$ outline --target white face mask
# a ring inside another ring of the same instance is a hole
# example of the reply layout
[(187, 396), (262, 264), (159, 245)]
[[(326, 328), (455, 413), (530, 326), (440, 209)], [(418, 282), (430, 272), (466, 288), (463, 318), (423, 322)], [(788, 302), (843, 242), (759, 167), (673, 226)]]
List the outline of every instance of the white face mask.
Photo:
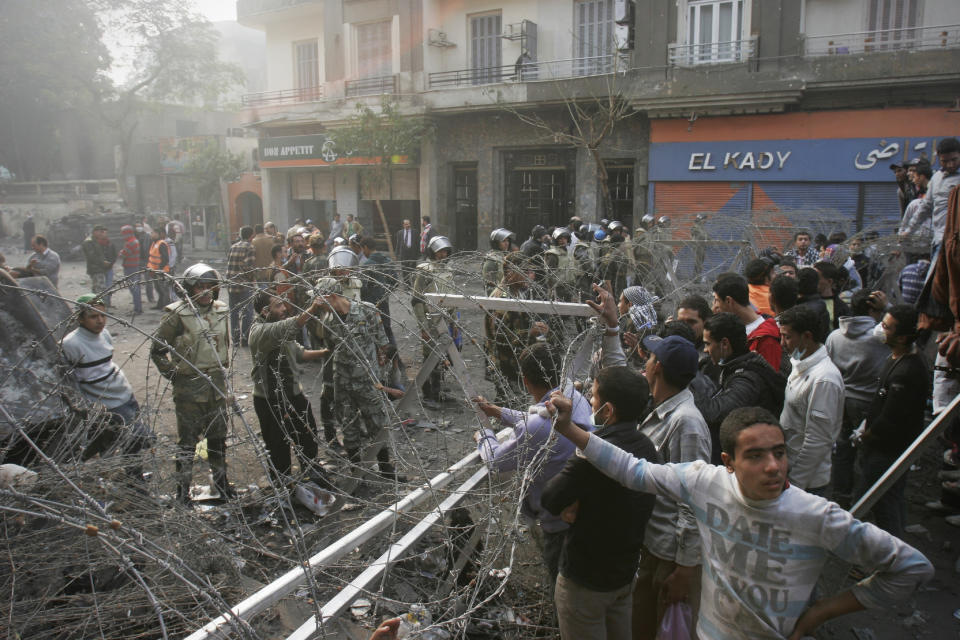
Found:
[(591, 425), (596, 428), (606, 426), (606, 420), (602, 423), (597, 423), (597, 414), (607, 405), (605, 404), (601, 406), (601, 407), (591, 414)]
[(883, 327), (881, 323), (877, 323), (872, 332), (874, 337), (876, 338), (881, 342), (886, 342), (886, 335), (884, 331)]

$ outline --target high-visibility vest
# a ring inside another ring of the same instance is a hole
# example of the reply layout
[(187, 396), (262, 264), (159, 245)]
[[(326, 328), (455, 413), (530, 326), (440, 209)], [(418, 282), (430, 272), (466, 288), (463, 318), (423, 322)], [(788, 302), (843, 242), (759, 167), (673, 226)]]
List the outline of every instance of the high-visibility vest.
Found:
[(148, 269), (155, 271), (161, 271), (162, 257), (160, 247), (161, 243), (167, 246), (168, 256), (168, 264), (162, 268), (162, 272), (170, 272), (169, 260), (170, 256), (169, 245), (165, 239), (159, 239), (151, 245), (148, 260)]

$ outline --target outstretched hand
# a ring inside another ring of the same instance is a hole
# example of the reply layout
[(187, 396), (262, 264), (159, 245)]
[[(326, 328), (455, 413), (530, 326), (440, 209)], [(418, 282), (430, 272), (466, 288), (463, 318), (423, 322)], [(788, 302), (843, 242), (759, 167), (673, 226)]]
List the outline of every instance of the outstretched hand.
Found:
[(592, 285), (593, 290), (597, 295), (599, 302), (589, 299), (586, 300), (586, 304), (596, 311), (603, 319), (608, 327), (618, 327), (618, 317), (619, 319), (616, 301), (612, 293), (605, 288), (597, 284)]
[(374, 632), (370, 639), (371, 640), (396, 640), (401, 619), (398, 617), (384, 621)]

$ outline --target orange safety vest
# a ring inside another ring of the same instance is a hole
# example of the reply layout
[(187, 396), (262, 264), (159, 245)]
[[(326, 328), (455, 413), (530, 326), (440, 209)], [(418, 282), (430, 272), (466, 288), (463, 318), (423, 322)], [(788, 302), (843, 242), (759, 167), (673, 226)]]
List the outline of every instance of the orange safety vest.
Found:
[(169, 273), (170, 269), (169, 262), (169, 245), (165, 239), (159, 239), (152, 244), (149, 251), (148, 262), (148, 267), (150, 270), (157, 271), (161, 270), (160, 266), (162, 263), (162, 257), (159, 244), (160, 246), (161, 243), (167, 246), (168, 256), (168, 264), (162, 268), (163, 272)]

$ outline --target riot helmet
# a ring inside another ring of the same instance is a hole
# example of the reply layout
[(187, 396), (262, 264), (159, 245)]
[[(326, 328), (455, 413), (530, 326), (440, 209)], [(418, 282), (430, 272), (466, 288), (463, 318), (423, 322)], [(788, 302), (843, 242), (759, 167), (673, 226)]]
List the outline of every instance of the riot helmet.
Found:
[(220, 290), (221, 280), (220, 274), (212, 267), (204, 263), (197, 263), (189, 267), (185, 270), (181, 279), (182, 286), (177, 288), (177, 292), (181, 297), (193, 295), (195, 286), (200, 283), (206, 283), (212, 285), (211, 292), (214, 299), (218, 299)]
[(490, 235), (490, 247), (493, 249), (500, 249), (500, 244), (505, 240), (514, 238), (514, 233), (505, 228), (497, 228), (492, 231)]
[(437, 259), (435, 257), (438, 252), (445, 249), (452, 253), (453, 249), (453, 245), (447, 237), (438, 235), (433, 237), (428, 243), (426, 248), (428, 256), (433, 259)]
[(333, 248), (328, 255), (328, 267), (331, 269), (341, 269), (359, 267), (359, 258), (355, 252), (345, 245), (341, 245)]

